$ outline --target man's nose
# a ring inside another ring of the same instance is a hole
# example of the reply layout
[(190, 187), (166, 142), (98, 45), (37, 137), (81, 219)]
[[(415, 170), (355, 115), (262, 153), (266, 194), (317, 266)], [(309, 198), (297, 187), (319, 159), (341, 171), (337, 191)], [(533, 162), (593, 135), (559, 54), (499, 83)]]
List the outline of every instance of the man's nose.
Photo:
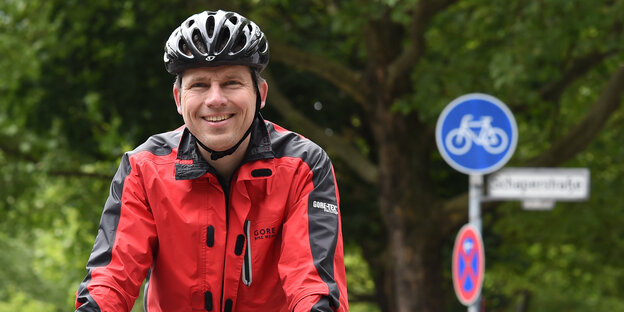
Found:
[(206, 95), (206, 97), (204, 101), (204, 104), (208, 106), (221, 106), (226, 104), (227, 103), (227, 99), (224, 95), (223, 91), (220, 86), (216, 83), (213, 83), (210, 87)]

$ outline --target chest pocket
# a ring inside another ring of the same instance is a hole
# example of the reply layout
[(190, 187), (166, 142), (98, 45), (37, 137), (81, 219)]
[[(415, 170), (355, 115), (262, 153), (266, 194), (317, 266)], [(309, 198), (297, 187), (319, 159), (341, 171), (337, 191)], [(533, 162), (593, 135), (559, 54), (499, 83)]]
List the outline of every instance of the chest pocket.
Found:
[[(272, 189), (277, 185), (268, 182), (266, 179), (261, 181), (246, 181), (247, 192), (251, 203), (251, 207), (244, 224), (244, 228), (246, 240), (242, 274), (242, 282), (247, 286), (251, 286), (254, 279), (257, 282), (253, 284), (257, 287), (266, 280), (278, 279), (277, 267), (281, 248), (281, 230), (286, 204), (286, 195), (289, 191), (285, 189)], [(276, 187), (282, 188), (281, 184)]]
[(253, 279), (257, 277), (260, 281), (267, 275), (276, 275), (282, 239), (281, 236), (281, 220), (256, 221), (248, 219), (245, 223), (246, 247), (244, 257), (242, 275), (242, 281), (247, 286), (251, 286)]

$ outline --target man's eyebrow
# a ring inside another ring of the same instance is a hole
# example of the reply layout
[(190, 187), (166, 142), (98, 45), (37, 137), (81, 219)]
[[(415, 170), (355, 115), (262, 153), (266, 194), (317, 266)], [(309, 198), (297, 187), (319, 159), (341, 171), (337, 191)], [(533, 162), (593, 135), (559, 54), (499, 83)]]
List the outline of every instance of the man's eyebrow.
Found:
[(186, 80), (189, 84), (192, 84), (199, 81), (214, 80), (214, 79), (219, 80), (245, 80), (245, 75), (241, 73), (233, 72), (231, 73), (226, 73), (222, 75), (219, 76), (221, 77), (215, 77), (203, 75), (199, 75), (191, 77)]
[(198, 81), (202, 81), (208, 79), (204, 76), (192, 76), (186, 80), (187, 83), (185, 84), (189, 85), (194, 83)]
[(227, 73), (222, 77), (227, 80), (230, 79), (235, 79), (244, 80), (245, 76), (243, 74), (236, 72), (232, 72), (234, 73)]

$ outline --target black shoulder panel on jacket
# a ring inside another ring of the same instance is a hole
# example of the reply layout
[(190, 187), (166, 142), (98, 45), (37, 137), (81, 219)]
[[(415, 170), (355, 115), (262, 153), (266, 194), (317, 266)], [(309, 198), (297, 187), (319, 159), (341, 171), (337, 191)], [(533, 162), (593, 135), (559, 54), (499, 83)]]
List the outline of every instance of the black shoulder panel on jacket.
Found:
[(308, 164), (311, 169), (320, 161), (327, 156), (321, 147), (312, 141), (303, 137), (297, 133), (286, 130), (282, 128), (276, 130), (276, 126), (273, 123), (267, 122), (267, 128), (269, 132), (272, 148), (276, 158), (287, 157), (294, 157), (299, 158)]
[(131, 154), (144, 151), (148, 151), (153, 154), (157, 156), (164, 156), (170, 154), (174, 148), (178, 147), (182, 133), (181, 129), (151, 136), (147, 141), (136, 148)]

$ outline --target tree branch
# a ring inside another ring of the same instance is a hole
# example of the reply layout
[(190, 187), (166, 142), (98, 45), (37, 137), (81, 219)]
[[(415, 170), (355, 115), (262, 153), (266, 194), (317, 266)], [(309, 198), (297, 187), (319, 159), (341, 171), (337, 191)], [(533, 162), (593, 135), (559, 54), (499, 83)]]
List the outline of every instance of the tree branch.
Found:
[(410, 43), (388, 68), (388, 86), (391, 91), (396, 86), (398, 82), (408, 77), (413, 68), (418, 62), (424, 53), (425, 47), (425, 41), (424, 36), (429, 22), (440, 12), (458, 0), (421, 0), (413, 13), (412, 23), (409, 27), (409, 31)]
[(589, 143), (593, 140), (606, 124), (608, 119), (621, 105), (622, 93), (624, 89), (624, 65), (621, 65), (612, 75), (600, 96), (594, 103), (584, 119), (580, 122), (560, 140), (552, 144), (551, 148), (527, 162), (527, 166), (554, 166), (562, 163), (570, 159), (586, 148)]
[(560, 79), (545, 86), (539, 91), (539, 95), (543, 100), (551, 102), (557, 102), (567, 87), (579, 78), (584, 75), (593, 68), (600, 63), (606, 58), (616, 53), (615, 49), (610, 51), (604, 52), (594, 51), (584, 56), (574, 60), (567, 70), (563, 71)]
[(310, 72), (332, 83), (355, 99), (366, 111), (370, 109), (362, 79), (361, 73), (349, 69), (338, 62), (302, 51), (277, 40), (272, 38), (270, 47), (271, 51), (271, 58), (276, 61)]
[(263, 75), (271, 87), (269, 92), (270, 94), (269, 99), (271, 106), (299, 131), (307, 136), (326, 149), (328, 153), (338, 157), (364, 180), (372, 184), (377, 184), (378, 168), (365, 157), (356, 149), (352, 147), (350, 143), (336, 135), (330, 136), (326, 135), (324, 130), (316, 125), (294, 108), (290, 102), (280, 91), (269, 73), (265, 72)]
[[(620, 49), (613, 49), (601, 52), (597, 50), (580, 57), (573, 59), (566, 67), (568, 68), (562, 68), (562, 74), (560, 79), (549, 84), (543, 87), (539, 92), (541, 98), (546, 101), (557, 103), (560, 97), (568, 86), (585, 74), (608, 57), (622, 50)], [(617, 37), (622, 33), (622, 23), (617, 19), (611, 27), (611, 33)], [(569, 48), (573, 49), (574, 45)]]
[[(33, 156), (29, 154), (23, 153), (16, 147), (16, 145), (12, 146), (8, 146), (8, 143), (6, 146), (0, 145), (0, 152), (5, 154), (11, 156), (15, 157), (19, 159), (34, 163), (38, 162), (38, 160), (33, 157)], [(6, 143), (7, 142), (7, 138), (3, 138), (1, 142)]]
[(74, 177), (83, 178), (93, 178), (103, 180), (110, 181), (113, 179), (113, 175), (110, 175), (98, 173), (91, 173), (79, 171), (59, 170), (54, 170), (48, 172), (49, 175), (54, 176)]
[[(80, 177), (89, 178), (93, 178), (107, 180), (111, 180), (113, 176), (99, 173), (92, 173), (84, 172), (77, 170), (50, 170), (45, 172), (46, 174), (52, 176)], [(29, 154), (19, 151), (19, 149), (0, 145), (0, 152), (17, 159), (19, 159), (15, 161), (20, 161), (37, 165), (40, 163), (40, 159), (38, 159)]]

